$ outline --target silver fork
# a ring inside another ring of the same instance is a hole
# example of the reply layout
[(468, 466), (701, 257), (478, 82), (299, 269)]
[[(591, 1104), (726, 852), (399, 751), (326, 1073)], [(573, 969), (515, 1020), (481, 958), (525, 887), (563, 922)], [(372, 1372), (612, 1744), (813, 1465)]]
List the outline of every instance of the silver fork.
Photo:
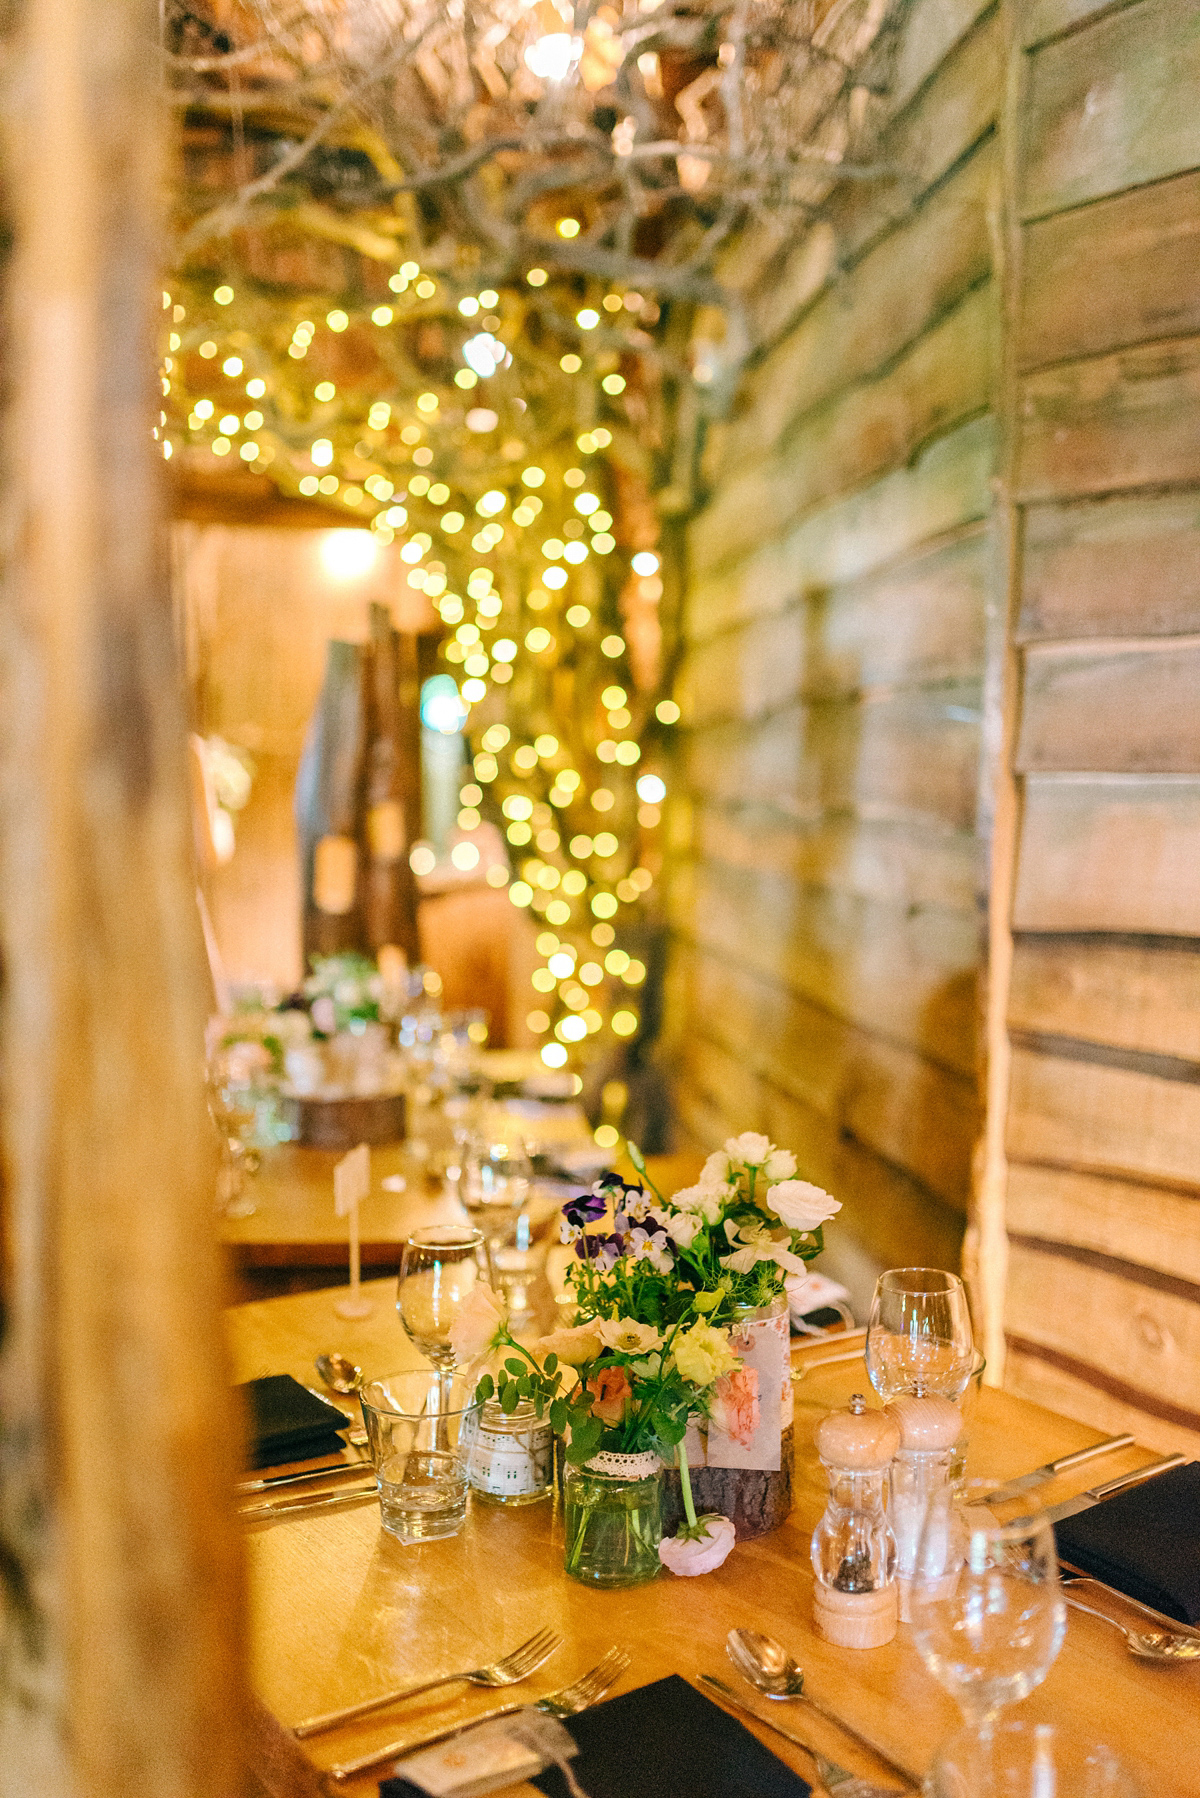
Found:
[(545, 1662), (559, 1645), (561, 1637), (544, 1627), (504, 1657), (476, 1669), (457, 1672), (388, 1691), (373, 1698), (339, 1710), (306, 1719), (294, 1726), (292, 1734), (299, 1739), (314, 1736), (403, 1700), (452, 1683), (463, 1682), (486, 1687), (501, 1687), (517, 1683), (527, 1677)]
[(466, 1722), (415, 1741), (394, 1742), (352, 1762), (338, 1764), (327, 1770), (327, 1777), (339, 1783), (383, 1763), (454, 1738), (482, 1723), (530, 1709), (538, 1710), (554, 1717), (565, 1718), (581, 1712), (602, 1698), (630, 1664), (630, 1655), (623, 1649), (613, 1646), (598, 1664), (574, 1682), (535, 1701), (530, 1706), (508, 1705), (485, 1713)]

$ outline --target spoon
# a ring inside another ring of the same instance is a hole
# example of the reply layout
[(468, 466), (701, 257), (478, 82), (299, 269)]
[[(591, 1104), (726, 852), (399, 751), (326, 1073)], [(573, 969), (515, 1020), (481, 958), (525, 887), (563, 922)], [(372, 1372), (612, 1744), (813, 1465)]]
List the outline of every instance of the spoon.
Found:
[(314, 1365), (321, 1380), (330, 1390), (344, 1396), (355, 1396), (362, 1385), (363, 1369), (341, 1353), (331, 1351), (317, 1356)]
[(1166, 1631), (1132, 1631), (1113, 1617), (1085, 1605), (1064, 1591), (1065, 1602), (1072, 1608), (1104, 1621), (1120, 1631), (1126, 1638), (1130, 1654), (1140, 1658), (1157, 1661), (1173, 1660), (1190, 1661), (1200, 1660), (1200, 1636)]
[(726, 1637), (727, 1654), (735, 1667), (752, 1686), (770, 1699), (802, 1701), (872, 1753), (911, 1786), (921, 1787), (921, 1777), (891, 1758), (870, 1739), (804, 1691), (804, 1674), (800, 1666), (774, 1638), (752, 1630), (734, 1629)]

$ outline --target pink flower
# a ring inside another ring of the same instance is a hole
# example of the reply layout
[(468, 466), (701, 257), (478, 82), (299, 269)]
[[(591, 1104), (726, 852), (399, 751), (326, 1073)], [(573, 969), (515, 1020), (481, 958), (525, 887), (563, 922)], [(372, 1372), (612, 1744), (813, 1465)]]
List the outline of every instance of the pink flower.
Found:
[(714, 1385), (709, 1420), (743, 1447), (749, 1447), (759, 1423), (760, 1408), (757, 1371), (742, 1365), (720, 1378)]
[(698, 1518), (698, 1525), (705, 1527), (705, 1534), (698, 1539), (691, 1537), (685, 1530), (675, 1537), (665, 1538), (659, 1544), (659, 1556), (663, 1564), (677, 1576), (686, 1577), (697, 1576), (719, 1567), (735, 1546), (736, 1534), (733, 1522), (722, 1515), (711, 1514)]
[(490, 1286), (478, 1281), (462, 1302), (449, 1331), (449, 1338), (459, 1366), (469, 1366), (494, 1345), (496, 1336), (505, 1321), (506, 1311), (504, 1304)]
[(627, 1401), (632, 1397), (632, 1387), (624, 1367), (620, 1366), (603, 1367), (588, 1384), (587, 1390), (593, 1396), (592, 1413), (608, 1426), (615, 1427), (623, 1421)]

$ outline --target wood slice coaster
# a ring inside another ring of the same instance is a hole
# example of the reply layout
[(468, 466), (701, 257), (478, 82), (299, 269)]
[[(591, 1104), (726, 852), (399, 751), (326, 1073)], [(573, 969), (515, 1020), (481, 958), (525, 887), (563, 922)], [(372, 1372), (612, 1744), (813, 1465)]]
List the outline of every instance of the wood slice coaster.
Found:
[(294, 1142), (307, 1146), (331, 1149), (349, 1149), (360, 1143), (378, 1145), (402, 1141), (406, 1134), (406, 1099), (403, 1093), (333, 1099), (294, 1097), (283, 1099), (281, 1108)]
[[(781, 1526), (792, 1510), (793, 1494), (794, 1427), (789, 1424), (782, 1436), (780, 1469), (776, 1470), (755, 1470), (700, 1466), (689, 1471), (696, 1514), (719, 1513), (732, 1519), (739, 1542), (761, 1536)], [(664, 1535), (673, 1535), (685, 1517), (678, 1469), (668, 1468), (664, 1474), (662, 1509)]]

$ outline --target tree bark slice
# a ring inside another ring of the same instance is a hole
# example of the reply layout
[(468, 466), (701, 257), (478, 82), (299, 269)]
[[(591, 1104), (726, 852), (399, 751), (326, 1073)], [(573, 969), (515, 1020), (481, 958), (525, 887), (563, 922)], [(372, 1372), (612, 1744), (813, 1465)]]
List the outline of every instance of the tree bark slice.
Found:
[[(789, 1425), (782, 1436), (781, 1465), (779, 1470), (753, 1470), (702, 1466), (689, 1472), (696, 1514), (719, 1513), (733, 1520), (738, 1541), (752, 1539), (780, 1527), (791, 1511), (793, 1496), (794, 1427)], [(678, 1469), (668, 1468), (664, 1474), (663, 1509), (664, 1535), (673, 1535), (685, 1517)]]

